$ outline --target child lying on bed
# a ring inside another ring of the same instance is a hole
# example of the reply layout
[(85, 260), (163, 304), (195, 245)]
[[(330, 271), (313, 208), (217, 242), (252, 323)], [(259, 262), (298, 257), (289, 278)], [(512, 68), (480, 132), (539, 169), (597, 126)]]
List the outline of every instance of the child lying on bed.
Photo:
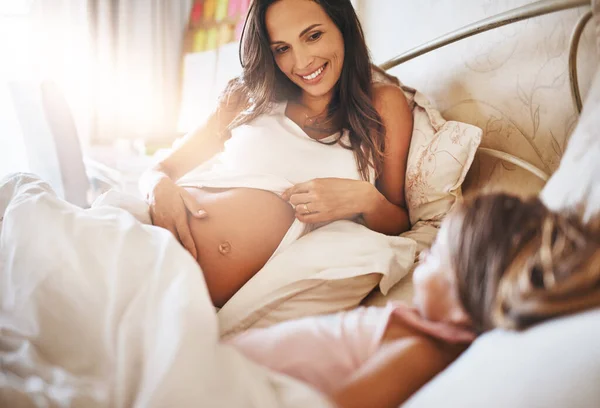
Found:
[(600, 306), (600, 219), (584, 227), (577, 219), (550, 212), (538, 198), (526, 200), (504, 194), (481, 195), (465, 202), (444, 221), (436, 241), (414, 272), (415, 309), (399, 304), (390, 304), (384, 308), (369, 307), (322, 317), (313, 317), (283, 323), (264, 329), (253, 329), (227, 341), (251, 359), (270, 368), (309, 383), (329, 396), (340, 407), (396, 407), (454, 360), (477, 335), (498, 327), (519, 330), (551, 318)]

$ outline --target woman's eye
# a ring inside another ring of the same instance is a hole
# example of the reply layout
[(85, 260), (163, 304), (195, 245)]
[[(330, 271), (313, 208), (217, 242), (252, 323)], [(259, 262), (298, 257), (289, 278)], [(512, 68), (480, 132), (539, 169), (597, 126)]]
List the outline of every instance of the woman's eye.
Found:
[(322, 32), (315, 32), (309, 36), (309, 40), (311, 41), (315, 41), (322, 37)]
[(290, 48), (287, 46), (284, 46), (276, 48), (275, 52), (278, 54), (281, 54), (287, 51)]

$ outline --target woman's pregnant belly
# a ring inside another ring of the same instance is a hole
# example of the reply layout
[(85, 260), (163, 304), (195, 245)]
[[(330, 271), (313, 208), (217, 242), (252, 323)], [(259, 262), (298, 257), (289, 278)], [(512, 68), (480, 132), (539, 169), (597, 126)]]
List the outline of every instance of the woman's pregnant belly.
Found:
[(189, 224), (198, 254), (197, 260), (203, 271), (207, 286), (214, 305), (220, 308), (255, 274), (262, 268), (277, 248), (294, 220), (294, 211), (290, 205), (275, 194), (264, 190), (240, 188), (226, 190), (186, 188), (196, 199), (200, 205), (208, 214), (208, 218), (200, 219), (189, 216)]

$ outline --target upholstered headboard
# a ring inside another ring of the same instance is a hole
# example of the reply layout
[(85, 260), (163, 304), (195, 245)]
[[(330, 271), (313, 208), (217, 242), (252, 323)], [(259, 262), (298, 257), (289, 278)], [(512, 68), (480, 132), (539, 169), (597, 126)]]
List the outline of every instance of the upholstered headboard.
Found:
[[(585, 98), (598, 58), (593, 25), (587, 23), (591, 15), (589, 0), (548, 0), (535, 2), (508, 0), (468, 0), (461, 3), (461, 13), (456, 12), (456, 2), (449, 0), (426, 0), (402, 3), (402, 21), (410, 21), (411, 36), (405, 32), (398, 37), (398, 47), (409, 51), (380, 65), (405, 83), (418, 89), (435, 102), (446, 118), (474, 124), (484, 129), (483, 145), (464, 184), (467, 191), (489, 184), (499, 185), (518, 193), (538, 193), (544, 184), (544, 178), (556, 170), (578, 116), (571, 92), (570, 61), (575, 62), (581, 97)], [(367, 8), (362, 10), (368, 39), (374, 54), (382, 53), (376, 44), (385, 42), (373, 28), (374, 21)], [(377, 24), (391, 27), (390, 14), (380, 8), (377, 12)], [(422, 45), (413, 43), (422, 38), (437, 38)], [(443, 34), (461, 26), (460, 21), (470, 23), (450, 34)], [(517, 162), (533, 171), (527, 171), (511, 162)], [(510, 155), (501, 160), (502, 152)], [(426, 16), (422, 10), (429, 10)]]

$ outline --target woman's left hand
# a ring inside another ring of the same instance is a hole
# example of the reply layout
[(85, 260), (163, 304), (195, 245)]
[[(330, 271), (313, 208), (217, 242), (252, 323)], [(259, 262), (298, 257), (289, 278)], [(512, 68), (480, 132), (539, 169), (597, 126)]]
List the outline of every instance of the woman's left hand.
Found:
[(370, 183), (365, 181), (337, 178), (321, 178), (298, 184), (290, 188), (283, 193), (282, 198), (292, 204), (295, 208), (297, 220), (307, 223), (321, 223), (344, 219), (351, 219), (368, 211), (375, 205), (378, 198), (382, 194)]

